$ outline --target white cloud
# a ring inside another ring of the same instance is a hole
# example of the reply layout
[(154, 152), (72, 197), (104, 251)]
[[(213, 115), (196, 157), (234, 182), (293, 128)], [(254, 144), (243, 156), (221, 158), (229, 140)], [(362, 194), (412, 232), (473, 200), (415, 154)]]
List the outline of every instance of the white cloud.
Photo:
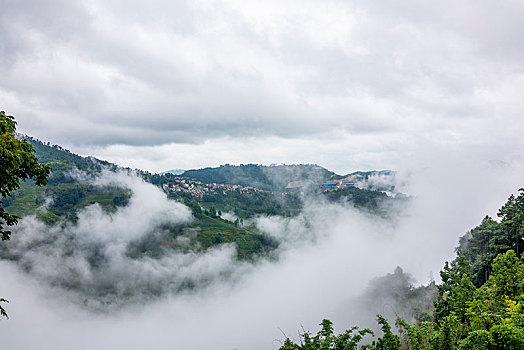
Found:
[[(100, 154), (110, 154), (115, 145), (123, 144), (136, 155), (127, 161), (136, 163), (147, 155), (145, 146), (196, 144), (193, 168), (209, 159), (205, 142), (222, 145), (228, 151), (217, 162), (224, 163), (238, 151), (236, 145), (248, 137), (274, 140), (283, 148), (290, 142), (308, 145), (299, 156), (306, 157), (308, 148), (322, 147), (325, 134), (338, 133), (348, 140), (345, 147), (358, 148), (363, 135), (378, 140), (390, 150), (378, 150), (377, 158), (404, 157), (404, 148), (394, 145), (402, 140), (416, 141), (421, 134), (428, 145), (455, 142), (486, 147), (504, 137), (511, 148), (523, 146), (518, 135), (522, 132), (523, 52), (519, 34), (523, 31), (519, 16), (524, 10), (519, 2), (508, 2), (504, 6), (460, 1), (448, 6), (436, 1), (420, 4), (410, 1), (396, 2), (394, 6), (371, 1), (348, 2), (332, 0), (299, 2), (253, 1), (174, 2), (156, 1), (146, 6), (136, 2), (107, 1), (72, 4), (61, 2), (33, 2), (33, 6), (5, 5), (1, 44), (11, 54), (3, 56), (1, 97), (4, 102), (3, 109), (17, 117), (21, 130), (37, 137), (80, 150), (90, 147), (102, 147)], [(177, 147), (162, 147), (157, 155), (166, 163)], [(259, 151), (239, 157), (244, 164)], [(321, 154), (314, 162), (321, 163), (326, 154)], [(355, 162), (357, 168), (369, 165)], [(229, 138), (237, 141), (221, 143)]]
[[(174, 347), (197, 349), (276, 349), (280, 344), (273, 339), (283, 339), (280, 329), (290, 336), (295, 336), (301, 326), (315, 332), (319, 321), (327, 316), (342, 330), (355, 324), (366, 326), (359, 321), (373, 316), (348, 313), (351, 299), (359, 294), (371, 278), (391, 272), (397, 264), (414, 275), (419, 282), (428, 282), (430, 271), (436, 276), (445, 259), (453, 258), (453, 250), (459, 236), (479, 223), (486, 214), (494, 215), (509, 195), (521, 185), (522, 164), (518, 162), (507, 163), (504, 168), (474, 161), (461, 163), (459, 156), (422, 161), (414, 159), (420, 166), (412, 174), (408, 190), (416, 197), (409, 210), (395, 220), (382, 220), (357, 211), (349, 206), (312, 202), (295, 218), (259, 218), (258, 227), (282, 240), (278, 261), (261, 261), (251, 267), (235, 262), (228, 253), (228, 247), (189, 257), (175, 254), (167, 255), (168, 259), (132, 260), (117, 254), (115, 259), (110, 259), (106, 273), (111, 283), (134, 286), (136, 293), (147, 291), (153, 281), (162, 281), (167, 284), (180, 276), (191, 276), (196, 279), (223, 275), (223, 271), (230, 271), (230, 278), (219, 278), (197, 290), (178, 293), (167, 288), (163, 296), (152, 301), (145, 297), (130, 304), (122, 299), (124, 306), (114, 309), (106, 305), (97, 312), (81, 307), (81, 293), (74, 303), (60, 284), (50, 287), (49, 282), (56, 281), (56, 273), (64, 274), (64, 267), (86, 272), (80, 279), (89, 287), (93, 287), (92, 279), (101, 279), (77, 259), (55, 259), (61, 248), (55, 245), (55, 255), (47, 254), (48, 260), (40, 260), (38, 278), (31, 278), (6, 261), (1, 262), (3, 296), (9, 298), (10, 321), (2, 321), (3, 343), (8, 348), (29, 349), (37, 345), (42, 349), (66, 348), (85, 349), (98, 348), (102, 349), (117, 348), (139, 349), (149, 347), (170, 349)], [(43, 229), (30, 220), (24, 220), (12, 243), (29, 245)], [(167, 209), (149, 202), (157, 190), (130, 178), (132, 188), (141, 187), (145, 192), (135, 191), (137, 199), (153, 205), (150, 215), (158, 216)], [(384, 306), (384, 314), (390, 317), (391, 310)], [(103, 239), (94, 234), (89, 240)], [(130, 208), (139, 208), (131, 202)]]

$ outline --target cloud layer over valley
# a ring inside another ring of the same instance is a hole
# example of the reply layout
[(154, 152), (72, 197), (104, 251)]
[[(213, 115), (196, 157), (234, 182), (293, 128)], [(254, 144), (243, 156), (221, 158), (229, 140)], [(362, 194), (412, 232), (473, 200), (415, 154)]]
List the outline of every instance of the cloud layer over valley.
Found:
[[(233, 247), (228, 246), (197, 254), (171, 250), (161, 257), (128, 257), (122, 248), (146, 236), (154, 242), (163, 223), (179, 224), (190, 220), (188, 209), (167, 199), (158, 189), (135, 178), (120, 175), (99, 181), (101, 185), (118, 183), (132, 189), (134, 194), (128, 206), (110, 215), (102, 212), (94, 205), (81, 212), (77, 225), (41, 229), (31, 218), (20, 223), (8, 250), (17, 251), (22, 255), (19, 266), (4, 260), (0, 264), (4, 288), (1, 293), (9, 297), (10, 320), (2, 323), (0, 333), (8, 347), (24, 349), (37, 345), (43, 349), (66, 348), (89, 349), (94, 347), (103, 349), (116, 348), (138, 349), (153, 346), (159, 349), (185, 348), (198, 349), (277, 349), (283, 336), (279, 329), (294, 337), (302, 326), (313, 331), (322, 318), (329, 317), (340, 327), (349, 327), (371, 317), (351, 310), (352, 300), (360, 294), (372, 278), (390, 273), (398, 266), (413, 274), (420, 283), (428, 283), (430, 274), (437, 275), (445, 259), (451, 259), (458, 237), (479, 223), (485, 214), (494, 215), (510, 193), (518, 189), (522, 167), (516, 163), (502, 168), (486, 164), (456, 166), (452, 172), (429, 168), (411, 174), (408, 189), (415, 197), (404, 213), (391, 221), (359, 211), (348, 205), (310, 202), (301, 214), (294, 218), (262, 217), (257, 219), (258, 228), (281, 241), (277, 260), (260, 260), (253, 264), (236, 262)], [(87, 254), (95, 244), (103, 244), (100, 254), (106, 258), (101, 267), (87, 268)], [(101, 293), (107, 285), (118, 286), (118, 293), (105, 288), (109, 296), (121, 298), (115, 303)], [(191, 279), (197, 288), (179, 289), (177, 282)], [(381, 311), (387, 316), (395, 311), (384, 305)], [(82, 287), (69, 287), (66, 281), (74, 281)]]
[(2, 245), (2, 257), (15, 261), (25, 271), (42, 282), (71, 292), (72, 301), (96, 308), (103, 304), (105, 309), (115, 304), (119, 308), (124, 303), (146, 302), (148, 299), (190, 288), (202, 288), (221, 276), (230, 276), (237, 268), (235, 248), (227, 245), (208, 251), (204, 256), (189, 249), (189, 236), (197, 232), (186, 232), (185, 226), (194, 220), (189, 209), (176, 201), (168, 200), (161, 190), (137, 177), (123, 172), (117, 173), (106, 171), (99, 177), (91, 181), (96, 187), (117, 186), (130, 190), (132, 194), (127, 206), (117, 208), (116, 212), (108, 213), (97, 204), (87, 206), (78, 213), (76, 222), (68, 221), (49, 226), (41, 222), (34, 216), (24, 218), (14, 230), (13, 239)]
[[(371, 279), (393, 272), (398, 265), (422, 285), (437, 276), (445, 261), (453, 259), (458, 238), (480, 223), (486, 214), (494, 216), (510, 194), (523, 187), (524, 155), (524, 1), (457, 1), (297, 0), (152, 0), (147, 2), (132, 0), (28, 0), (23, 2), (0, 0), (0, 110), (17, 118), (17, 131), (81, 154), (153, 173), (173, 169), (191, 169), (231, 164), (317, 164), (343, 176), (356, 171), (391, 169), (396, 176), (373, 175), (360, 185), (370, 189), (394, 187), (410, 197), (385, 217), (357, 209), (346, 202), (329, 202), (309, 197), (298, 216), (258, 216), (251, 220), (269, 241), (280, 243), (268, 256), (240, 260), (233, 244), (218, 244), (206, 250), (195, 244), (199, 229), (190, 209), (130, 172), (104, 172), (96, 178), (73, 174), (88, 187), (122, 189), (122, 205), (89, 204), (73, 215), (65, 210), (50, 219), (69, 218), (50, 224), (40, 222), (50, 211), (23, 218), (13, 230), (12, 240), (0, 243), (0, 297), (8, 299), (9, 320), (0, 317), (0, 347), (8, 349), (135, 349), (250, 350), (277, 349), (286, 335), (296, 339), (302, 328), (315, 332), (322, 318), (332, 319), (339, 331), (355, 325), (368, 326), (376, 311), (355, 306)], [(394, 316), (396, 305), (373, 305), (386, 317)], [(57, 161), (58, 167), (76, 164), (73, 156)], [(282, 188), (296, 179), (277, 179)], [(51, 209), (54, 199), (50, 194), (44, 205)], [(38, 201), (52, 186), (39, 190)]]

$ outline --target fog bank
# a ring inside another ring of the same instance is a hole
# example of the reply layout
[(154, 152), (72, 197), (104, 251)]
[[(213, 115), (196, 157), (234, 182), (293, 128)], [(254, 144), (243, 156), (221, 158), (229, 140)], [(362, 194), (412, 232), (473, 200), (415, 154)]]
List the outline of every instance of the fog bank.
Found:
[[(157, 189), (144, 183), (137, 185), (144, 193), (134, 191), (130, 206), (107, 218), (95, 208), (86, 209), (78, 223), (103, 221), (97, 229), (105, 234), (77, 238), (88, 233), (71, 228), (74, 239), (102, 242), (112, 249), (108, 256), (108, 268), (80, 281), (97, 281), (111, 271), (110, 278), (123, 278), (118, 281), (146, 291), (150, 282), (141, 280), (147, 276), (156, 281), (175, 281), (180, 276), (190, 276), (198, 281), (201, 273), (208, 274), (198, 289), (180, 292), (167, 288), (160, 297), (150, 300), (137, 298), (113, 311), (87, 308), (71, 299), (60, 283), (52, 283), (64, 273), (56, 264), (47, 267), (44, 259), (37, 273), (25, 274), (11, 262), (0, 261), (2, 281), (1, 295), (9, 300), (8, 309), (11, 319), (0, 321), (0, 336), (7, 349), (84, 349), (142, 348), (168, 349), (277, 349), (284, 337), (279, 329), (294, 338), (301, 327), (315, 332), (322, 318), (331, 318), (339, 331), (356, 324), (366, 316), (350, 313), (351, 300), (359, 295), (371, 278), (392, 272), (397, 265), (411, 273), (419, 283), (427, 283), (431, 272), (436, 277), (444, 261), (453, 258), (458, 237), (478, 224), (486, 214), (494, 215), (510, 194), (522, 186), (521, 180), (522, 168), (520, 163), (509, 163), (502, 167), (484, 162), (456, 162), (452, 159), (439, 159), (434, 166), (407, 167), (399, 172), (405, 191), (414, 196), (408, 208), (396, 220), (387, 220), (358, 211), (349, 205), (309, 202), (299, 216), (293, 218), (261, 217), (256, 220), (259, 228), (282, 242), (276, 261), (263, 260), (252, 266), (236, 262), (231, 256), (232, 248), (227, 246), (191, 257), (187, 266), (177, 262), (180, 252), (168, 253), (169, 261), (160, 259), (153, 269), (148, 260), (127, 261), (118, 254), (120, 245), (139, 236), (142, 228), (151, 234), (150, 228), (163, 220), (188, 221), (184, 207), (172, 207)], [(35, 224), (31, 220), (22, 222), (13, 243), (21, 248), (28, 248), (20, 242), (33, 239), (31, 225)], [(137, 226), (123, 224), (136, 216)], [(79, 249), (72, 257), (79, 258), (84, 252)], [(385, 317), (393, 311), (384, 306)], [(132, 202), (141, 197), (142, 206)], [(136, 210), (133, 215), (125, 216), (129, 210)], [(122, 226), (123, 231), (117, 230), (113, 224)], [(146, 214), (144, 222), (137, 213)], [(130, 229), (129, 235), (120, 235)]]

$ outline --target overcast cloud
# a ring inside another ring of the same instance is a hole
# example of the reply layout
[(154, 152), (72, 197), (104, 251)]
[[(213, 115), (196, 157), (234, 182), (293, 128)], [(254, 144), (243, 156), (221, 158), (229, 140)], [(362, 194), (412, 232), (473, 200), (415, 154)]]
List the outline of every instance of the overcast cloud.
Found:
[(343, 173), (358, 169), (398, 167), (404, 158), (421, 149), (465, 148), (497, 158), (522, 148), (524, 75), (523, 2), (456, 1), (452, 4), (439, 1), (398, 1), (387, 3), (376, 1), (147, 1), (83, 1), (45, 0), (16, 1), (0, 0), (0, 39), (1, 108), (19, 120), (19, 130), (41, 139), (66, 146), (82, 154), (92, 154), (123, 165), (158, 171), (170, 168), (189, 168), (226, 163), (313, 162)]

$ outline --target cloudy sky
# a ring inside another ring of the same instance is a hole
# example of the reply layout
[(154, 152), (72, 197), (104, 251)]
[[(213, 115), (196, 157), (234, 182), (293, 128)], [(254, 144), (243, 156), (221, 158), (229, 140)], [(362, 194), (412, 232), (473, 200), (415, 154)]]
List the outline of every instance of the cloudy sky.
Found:
[(510, 161), (522, 157), (524, 124), (524, 3), (520, 1), (425, 1), (321, 0), (253, 1), (249, 0), (201, 1), (132, 1), (0, 0), (0, 108), (18, 119), (20, 131), (80, 153), (155, 172), (175, 168), (195, 168), (230, 163), (316, 163), (341, 173), (364, 169), (400, 168), (406, 159), (429, 160), (436, 154), (457, 154), (464, 158)]

